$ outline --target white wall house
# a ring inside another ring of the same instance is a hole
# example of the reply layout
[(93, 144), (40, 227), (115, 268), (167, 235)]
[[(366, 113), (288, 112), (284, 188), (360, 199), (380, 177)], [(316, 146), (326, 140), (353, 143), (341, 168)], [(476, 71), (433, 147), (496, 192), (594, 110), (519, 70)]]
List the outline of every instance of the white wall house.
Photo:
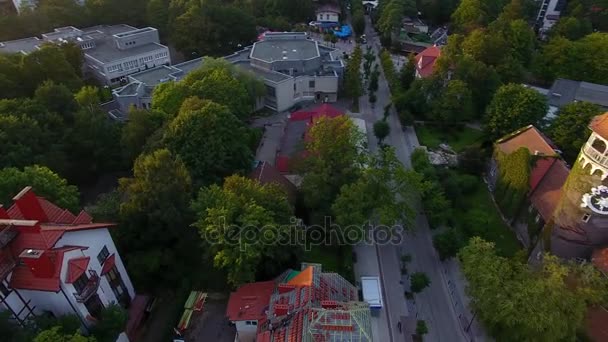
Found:
[(33, 193), (30, 187), (26, 187), (13, 199), (15, 204), (6, 210), (0, 206), (0, 311), (8, 310), (18, 323), (23, 323), (33, 316), (47, 314), (58, 316), (75, 313), (84, 327), (91, 327), (99, 318), (101, 309), (115, 303), (127, 308), (135, 295), (135, 291), (108, 229), (114, 225), (105, 223), (93, 223), (90, 216), (83, 211), (76, 215), (58, 207)]
[(331, 5), (324, 5), (317, 9), (315, 13), (316, 13), (317, 22), (324, 23), (338, 23), (340, 18), (340, 11), (339, 7)]

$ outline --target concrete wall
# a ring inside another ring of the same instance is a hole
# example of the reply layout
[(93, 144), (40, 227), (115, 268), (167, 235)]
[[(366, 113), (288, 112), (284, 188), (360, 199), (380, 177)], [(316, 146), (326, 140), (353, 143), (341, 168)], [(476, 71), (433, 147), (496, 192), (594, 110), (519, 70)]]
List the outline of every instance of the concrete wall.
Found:
[[(255, 342), (257, 330), (257, 321), (235, 321), (235, 325), (237, 333), (236, 341), (241, 342)], [(248, 323), (255, 322), (255, 325), (251, 324), (247, 324)]]
[(126, 50), (138, 46), (145, 44), (152, 43), (159, 43), (159, 37), (158, 32), (155, 28), (147, 27), (143, 28), (121, 33), (114, 35), (114, 38), (119, 49)]
[(339, 16), (337, 13), (331, 12), (321, 12), (317, 13), (317, 21), (320, 22), (339, 22)]
[[(160, 45), (158, 49), (144, 54), (137, 55), (103, 64), (104, 63), (94, 62), (99, 68), (103, 74), (102, 77), (105, 83), (110, 84), (114, 84), (119, 82), (112, 82), (111, 80), (119, 78), (158, 66), (171, 64), (170, 56), (168, 48)], [(88, 58), (85, 52), (85, 60), (88, 62), (96, 59), (92, 58)]]

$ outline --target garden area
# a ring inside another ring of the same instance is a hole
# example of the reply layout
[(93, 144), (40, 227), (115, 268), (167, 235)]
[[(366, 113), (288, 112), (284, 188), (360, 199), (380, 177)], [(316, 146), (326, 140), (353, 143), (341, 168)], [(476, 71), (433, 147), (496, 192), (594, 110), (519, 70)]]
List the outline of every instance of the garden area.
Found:
[(336, 246), (314, 245), (309, 250), (304, 252), (302, 259), (302, 261), (310, 263), (317, 263), (322, 264), (323, 271), (328, 272), (334, 272), (339, 274), (348, 280), (354, 283), (353, 265), (354, 261), (352, 255), (352, 246)]
[(417, 124), (415, 128), (418, 139), (421, 145), (429, 148), (430, 149), (437, 149), (441, 143), (446, 143), (450, 145), (455, 152), (461, 152), (468, 147), (476, 145), (479, 146), (483, 141), (483, 132), (466, 126), (458, 129), (446, 129), (445, 127)]

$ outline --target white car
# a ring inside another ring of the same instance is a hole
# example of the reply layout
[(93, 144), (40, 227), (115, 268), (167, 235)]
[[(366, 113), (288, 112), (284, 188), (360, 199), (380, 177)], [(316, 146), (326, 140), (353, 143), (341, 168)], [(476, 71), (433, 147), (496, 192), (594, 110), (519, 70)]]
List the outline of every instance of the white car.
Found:
[(313, 26), (313, 27), (315, 26), (319, 26), (320, 24), (320, 23), (315, 21), (311, 21), (310, 23), (309, 21), (309, 26)]

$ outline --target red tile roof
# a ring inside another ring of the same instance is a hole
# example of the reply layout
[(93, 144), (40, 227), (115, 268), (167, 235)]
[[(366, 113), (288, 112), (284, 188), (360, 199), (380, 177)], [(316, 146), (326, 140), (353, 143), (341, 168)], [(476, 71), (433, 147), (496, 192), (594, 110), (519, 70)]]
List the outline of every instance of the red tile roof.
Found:
[(415, 59), (417, 72), (423, 78), (427, 77), (433, 74), (437, 59), (438, 59), (441, 54), (440, 48), (436, 46), (431, 46), (416, 55)]
[(262, 320), (265, 316), (265, 310), (269, 303), (271, 295), (275, 287), (275, 281), (267, 281), (265, 282), (261, 282), (246, 284), (238, 288), (237, 291), (232, 293), (228, 303), (226, 315), (230, 321), (255, 320)]
[(530, 173), (529, 186), (530, 192), (533, 192), (549, 170), (558, 158), (550, 158), (541, 158), (536, 160), (533, 168)]
[(530, 200), (533, 205), (538, 211), (545, 221), (546, 223), (552, 218), (561, 196), (561, 190), (568, 177), (570, 171), (566, 164), (561, 159), (556, 159), (555, 161), (547, 171), (542, 179), (538, 184), (535, 190), (531, 193)]
[(529, 125), (497, 141), (497, 147), (506, 154), (509, 154), (517, 150), (522, 147), (525, 147), (529, 150), (531, 154), (537, 154), (547, 156), (555, 156), (557, 155), (551, 142), (548, 138), (532, 125)]
[[(52, 276), (38, 274), (34, 275), (28, 265), (17, 266), (13, 271), (11, 277), (11, 287), (17, 288), (47, 291), (58, 291), (60, 282), (59, 275), (61, 270), (64, 251), (87, 247), (72, 247), (54, 248), (65, 232), (105, 228), (115, 225), (106, 223), (93, 223), (90, 215), (83, 211), (77, 216), (64, 209), (60, 208), (43, 198), (35, 195), (30, 187), (25, 187), (14, 199), (14, 203), (0, 218), (0, 230), (9, 228), (17, 230), (18, 234), (12, 239), (8, 245), (15, 260), (26, 249), (40, 250), (44, 255), (49, 257), (45, 263), (44, 270), (54, 266), (54, 270), (49, 270)], [(87, 269), (83, 259), (71, 263), (68, 270), (68, 281), (73, 281), (76, 274), (81, 275), (81, 269)]]
[(595, 117), (591, 122), (589, 126), (589, 128), (599, 135), (604, 139), (608, 139), (608, 112), (607, 112), (603, 114)]
[(606, 248), (598, 249), (593, 252), (591, 260), (595, 267), (606, 274), (608, 274), (608, 247)]
[(88, 266), (90, 261), (90, 257), (81, 257), (79, 258), (74, 258), (69, 260), (68, 263), (67, 277), (65, 282), (70, 284), (77, 280), (82, 274), (86, 272)]
[(293, 203), (296, 201), (297, 190), (296, 186), (283, 176), (279, 170), (267, 162), (258, 162), (255, 168), (250, 175), (250, 178), (258, 181), (262, 184), (276, 184), (283, 188), (286, 193), (289, 200)]
[(596, 306), (588, 309), (585, 321), (586, 332), (591, 341), (608, 341), (608, 324), (606, 324), (608, 321), (608, 311), (604, 308), (600, 306)]

